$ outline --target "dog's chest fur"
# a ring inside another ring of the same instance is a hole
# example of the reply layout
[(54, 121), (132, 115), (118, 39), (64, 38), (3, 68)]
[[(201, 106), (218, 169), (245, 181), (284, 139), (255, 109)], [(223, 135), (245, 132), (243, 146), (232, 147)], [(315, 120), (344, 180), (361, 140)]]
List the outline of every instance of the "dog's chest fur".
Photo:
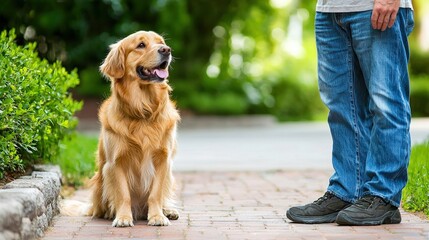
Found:
[[(145, 155), (150, 155), (155, 151), (166, 149), (170, 150), (172, 142), (175, 137), (176, 125), (177, 119), (171, 116), (166, 116), (162, 114), (155, 119), (131, 119), (127, 118), (115, 119), (114, 121), (110, 121), (107, 116), (111, 114), (106, 114), (106, 121), (108, 124), (104, 126), (103, 132), (105, 143), (113, 142), (116, 146), (108, 146), (109, 148), (113, 148), (127, 155), (131, 153), (136, 154), (133, 156), (128, 156), (128, 158), (135, 158), (133, 157), (141, 158)], [(114, 141), (109, 141), (114, 137)]]

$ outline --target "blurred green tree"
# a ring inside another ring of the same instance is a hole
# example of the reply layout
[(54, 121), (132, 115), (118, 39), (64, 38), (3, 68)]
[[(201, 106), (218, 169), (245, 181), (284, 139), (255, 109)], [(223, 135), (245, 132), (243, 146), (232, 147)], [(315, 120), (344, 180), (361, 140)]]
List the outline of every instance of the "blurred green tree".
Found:
[(149, 0), (143, 1), (129, 0), (15, 0), (3, 2), (0, 11), (0, 27), (5, 28), (15, 28), (19, 30), (18, 43), (37, 41), (39, 54), (51, 61), (61, 60), (67, 69), (78, 68), (81, 82), (75, 91), (79, 97), (105, 97), (108, 93), (110, 84), (99, 75), (98, 67), (107, 53), (109, 45), (131, 33), (140, 30), (153, 30), (163, 35), (173, 50), (174, 60), (169, 81), (175, 90), (173, 95), (181, 109), (203, 114), (257, 114), (264, 113), (273, 114), (283, 120), (313, 119), (325, 115), (326, 111), (319, 98), (317, 89), (316, 58), (313, 18), (315, 5), (314, 1), (284, 0), (259, 1), (255, 0)]

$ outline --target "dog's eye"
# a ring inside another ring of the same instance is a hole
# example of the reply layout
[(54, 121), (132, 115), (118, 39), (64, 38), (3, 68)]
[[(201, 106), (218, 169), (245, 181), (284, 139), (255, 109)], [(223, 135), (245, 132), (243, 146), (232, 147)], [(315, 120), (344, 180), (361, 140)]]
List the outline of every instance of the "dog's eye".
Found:
[(140, 45), (137, 46), (137, 48), (144, 48), (147, 46), (142, 42), (138, 44)]

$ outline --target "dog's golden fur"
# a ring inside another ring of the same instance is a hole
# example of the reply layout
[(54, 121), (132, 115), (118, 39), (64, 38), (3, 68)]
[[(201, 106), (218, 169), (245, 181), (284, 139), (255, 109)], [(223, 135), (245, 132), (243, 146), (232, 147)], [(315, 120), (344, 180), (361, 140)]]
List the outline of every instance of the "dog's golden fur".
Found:
[[(133, 226), (133, 219), (147, 219), (149, 225), (170, 225), (169, 219), (177, 219), (179, 215), (173, 204), (174, 186), (174, 181), (172, 173), (172, 158), (175, 152), (176, 144), (176, 125), (180, 118), (174, 103), (169, 98), (171, 89), (165, 78), (168, 74), (168, 65), (171, 61), (170, 48), (166, 46), (163, 38), (154, 32), (139, 31), (127, 37), (112, 45), (109, 53), (101, 66), (100, 71), (111, 80), (111, 95), (102, 105), (99, 111), (99, 118), (101, 125), (97, 156), (98, 160), (98, 171), (91, 180), (92, 192), (92, 205), (88, 213), (93, 216), (114, 219), (112, 226)], [(161, 65), (162, 70), (155, 71)]]

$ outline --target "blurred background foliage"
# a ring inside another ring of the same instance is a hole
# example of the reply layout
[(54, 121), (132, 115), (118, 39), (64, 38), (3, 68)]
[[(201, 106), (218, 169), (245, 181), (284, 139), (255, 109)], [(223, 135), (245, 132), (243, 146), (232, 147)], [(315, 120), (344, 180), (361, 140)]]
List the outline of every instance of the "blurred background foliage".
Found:
[[(69, 71), (77, 67), (81, 83), (73, 92), (78, 99), (101, 99), (109, 95), (109, 83), (99, 75), (98, 67), (107, 53), (109, 45), (131, 33), (140, 30), (152, 30), (162, 34), (173, 50), (174, 61), (170, 73), (170, 82), (174, 89), (173, 95), (183, 114), (273, 114), (281, 120), (311, 120), (326, 117), (326, 110), (319, 98), (317, 87), (316, 54), (314, 35), (314, 17), (315, 1), (291, 0), (271, 0), (267, 1), (247, 0), (142, 0), (11, 0), (2, 2), (0, 10), (0, 28), (5, 29), (17, 28), (18, 44), (36, 41), (39, 54), (51, 61), (60, 60)], [(412, 54), (410, 67), (411, 71), (411, 99), (414, 116), (429, 116), (429, 18), (422, 15), (429, 10), (427, 0), (414, 0), (416, 27), (410, 39)]]

